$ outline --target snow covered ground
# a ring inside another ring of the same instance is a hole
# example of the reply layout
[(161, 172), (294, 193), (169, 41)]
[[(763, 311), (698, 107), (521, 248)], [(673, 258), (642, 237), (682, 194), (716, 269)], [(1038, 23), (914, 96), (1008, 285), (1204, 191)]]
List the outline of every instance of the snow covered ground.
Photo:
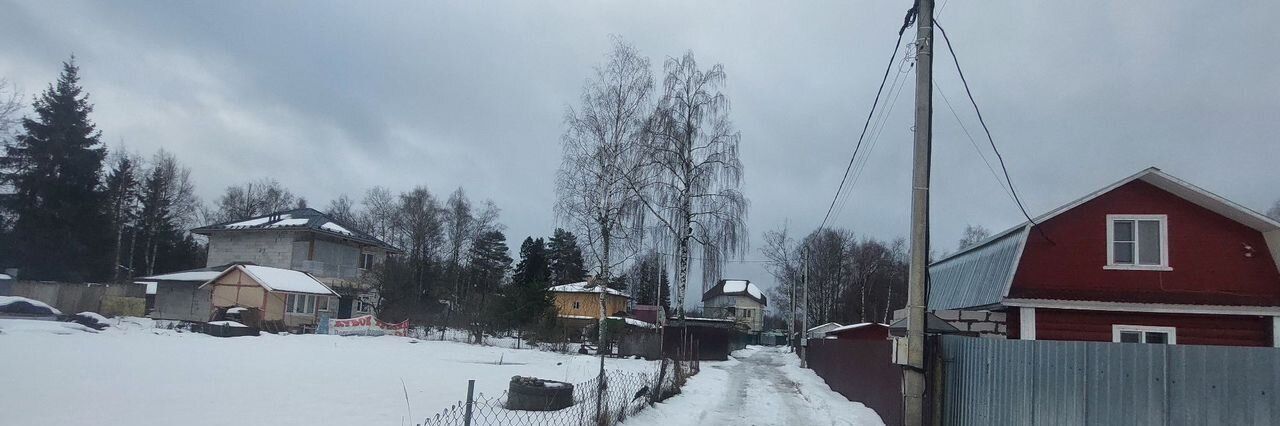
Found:
[(875, 412), (859, 403), (851, 402), (832, 390), (813, 371), (800, 368), (798, 358), (779, 347), (750, 347), (734, 353), (733, 360), (717, 363), (704, 363), (701, 372), (690, 380), (681, 394), (642, 412), (627, 421), (626, 425), (661, 425), (665, 426), (700, 425), (840, 425), (862, 426), (884, 425)]
[[(97, 332), (77, 324), (0, 318), (0, 411), (0, 424), (192, 425), (263, 424), (334, 425), (412, 425), (464, 398), (468, 379), (476, 379), (477, 392), (500, 394), (515, 374), (577, 383), (595, 377), (597, 357), (393, 337), (345, 337), (321, 335), (299, 335), (221, 338), (154, 328), (150, 320), (113, 318), (113, 327)], [(640, 360), (610, 360), (609, 369), (656, 372), (656, 363)]]

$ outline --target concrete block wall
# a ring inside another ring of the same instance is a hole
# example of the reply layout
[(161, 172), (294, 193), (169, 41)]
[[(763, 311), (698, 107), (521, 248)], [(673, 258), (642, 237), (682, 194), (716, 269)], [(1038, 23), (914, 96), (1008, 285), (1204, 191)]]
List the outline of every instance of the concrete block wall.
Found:
[(251, 262), (265, 266), (284, 268), (290, 268), (293, 254), (293, 242), (297, 233), (290, 231), (258, 231), (252, 232), (217, 233), (209, 236), (207, 266), (221, 265), (233, 262)]
[[(978, 333), (980, 337), (1004, 338), (1008, 335), (1007, 322), (1007, 314), (1003, 312), (998, 312), (975, 310), (941, 310), (931, 312), (936, 316), (962, 331)], [(906, 309), (894, 310), (894, 322), (906, 317)]]

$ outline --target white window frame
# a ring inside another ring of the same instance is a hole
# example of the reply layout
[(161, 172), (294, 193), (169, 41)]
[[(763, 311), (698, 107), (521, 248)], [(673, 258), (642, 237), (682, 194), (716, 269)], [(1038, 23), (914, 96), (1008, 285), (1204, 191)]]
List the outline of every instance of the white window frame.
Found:
[(1119, 343), (1121, 341), (1120, 337), (1122, 332), (1136, 332), (1140, 333), (1140, 343), (1146, 343), (1146, 337), (1145, 333), (1150, 332), (1154, 332), (1165, 333), (1168, 337), (1167, 345), (1177, 345), (1177, 338), (1176, 327), (1157, 326), (1124, 325), (1118, 324), (1112, 325), (1113, 331), (1113, 342)]
[(316, 311), (317, 295), (312, 295), (289, 293), (286, 296), (286, 314), (295, 315), (314, 315)]
[[(1109, 270), (1142, 270), (1171, 271), (1169, 255), (1168, 230), (1168, 220), (1167, 215), (1159, 214), (1108, 214), (1106, 220), (1107, 264), (1102, 268)], [(1157, 265), (1149, 265), (1139, 264), (1140, 252), (1141, 248), (1138, 242), (1138, 221), (1158, 221), (1160, 230), (1160, 251), (1161, 263)], [(1115, 225), (1116, 221), (1134, 221), (1134, 264), (1116, 264), (1115, 259), (1115, 241), (1114, 237)]]
[(365, 270), (369, 270), (373, 268), (376, 259), (374, 253), (361, 252), (358, 259), (358, 269)]

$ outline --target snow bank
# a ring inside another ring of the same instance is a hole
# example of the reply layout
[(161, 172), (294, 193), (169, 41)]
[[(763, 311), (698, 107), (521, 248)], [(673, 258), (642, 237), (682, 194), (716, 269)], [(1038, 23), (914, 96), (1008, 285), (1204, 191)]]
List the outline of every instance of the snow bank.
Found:
[[(0, 344), (10, 339), (21, 340), (15, 335), (22, 334), (53, 335), (70, 335), (88, 333), (98, 333), (98, 331), (80, 324), (69, 322), (38, 320), (12, 319), (0, 319)], [(10, 368), (19, 368), (16, 366), (4, 366), (0, 371)], [(25, 350), (36, 352), (30, 346)], [(24, 349), (8, 347), (3, 349)]]
[[(6, 308), (17, 310), (20, 312), (9, 312), (12, 313), (39, 314), (47, 313), (54, 315), (61, 315), (60, 311), (45, 303), (37, 300), (16, 296), (0, 296), (0, 311), (7, 312)], [(25, 312), (27, 307), (22, 304), (25, 304), (43, 310), (47, 312)]]
[(81, 312), (76, 315), (79, 316), (92, 319), (100, 323), (105, 324), (109, 321), (106, 317), (94, 312), (87, 311), (85, 312)]

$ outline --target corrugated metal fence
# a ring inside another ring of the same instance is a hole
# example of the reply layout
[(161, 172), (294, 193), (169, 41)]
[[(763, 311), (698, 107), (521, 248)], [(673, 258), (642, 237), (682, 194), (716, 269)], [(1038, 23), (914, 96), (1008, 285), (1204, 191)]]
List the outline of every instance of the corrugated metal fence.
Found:
[(1280, 423), (1280, 349), (1263, 348), (1082, 342), (1001, 340), (944, 335), (941, 347), (944, 364), (943, 424), (954, 425), (1270, 425)]

